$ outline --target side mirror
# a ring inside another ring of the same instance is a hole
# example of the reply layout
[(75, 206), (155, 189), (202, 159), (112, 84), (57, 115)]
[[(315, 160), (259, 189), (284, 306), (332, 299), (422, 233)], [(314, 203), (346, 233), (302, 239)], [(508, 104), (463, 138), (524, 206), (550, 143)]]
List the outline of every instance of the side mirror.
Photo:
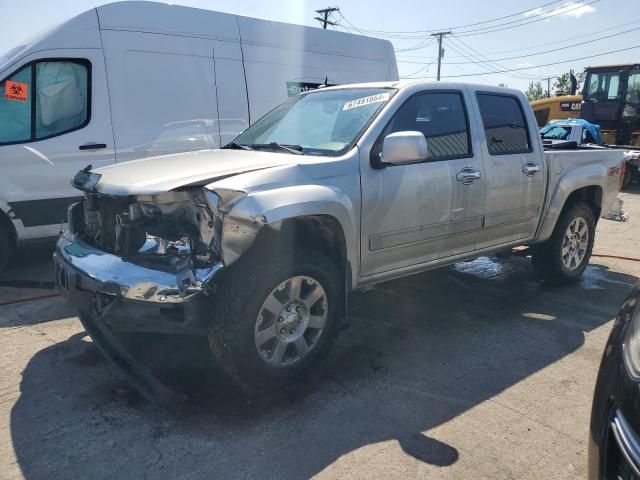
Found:
[(423, 133), (416, 131), (403, 131), (390, 134), (384, 138), (382, 150), (382, 162), (387, 164), (398, 165), (417, 162), (425, 160), (428, 155), (427, 141)]

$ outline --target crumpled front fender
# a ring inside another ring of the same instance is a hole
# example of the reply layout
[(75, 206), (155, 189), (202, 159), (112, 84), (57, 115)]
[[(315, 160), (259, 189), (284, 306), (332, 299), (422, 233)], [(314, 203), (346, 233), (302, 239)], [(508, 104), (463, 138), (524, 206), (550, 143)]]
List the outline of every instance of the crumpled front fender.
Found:
[(251, 193), (240, 199), (236, 200), (225, 215), (222, 234), (221, 249), (225, 265), (230, 265), (251, 247), (259, 231), (263, 228), (277, 228), (285, 220), (306, 216), (316, 216), (320, 215), (333, 217), (341, 225), (346, 243), (347, 259), (353, 265), (357, 265), (357, 226), (356, 213), (360, 205), (355, 205), (350, 196), (340, 190), (330, 186), (312, 185), (296, 185), (292, 186)]

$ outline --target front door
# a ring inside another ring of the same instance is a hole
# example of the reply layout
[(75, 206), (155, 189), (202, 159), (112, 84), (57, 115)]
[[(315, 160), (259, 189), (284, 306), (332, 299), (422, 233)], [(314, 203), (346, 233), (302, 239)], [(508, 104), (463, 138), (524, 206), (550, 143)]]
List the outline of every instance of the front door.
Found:
[[(71, 178), (78, 170), (90, 165), (96, 168), (114, 163), (114, 146), (102, 52), (94, 49), (82, 50), (47, 51), (47, 56), (38, 55), (27, 58), (0, 79), (0, 172), (0, 195), (21, 238), (34, 238), (56, 235), (65, 216), (67, 206), (81, 194), (70, 185)], [(10, 91), (15, 91), (14, 96), (6, 93)]]
[(480, 156), (474, 151), (468, 120), (468, 110), (463, 91), (441, 90), (430, 90), (411, 96), (398, 110), (384, 130), (374, 149), (381, 148), (382, 140), (388, 134), (401, 131), (418, 131), (425, 135), (428, 145), (428, 156), (422, 162), (376, 169), (362, 162), (362, 199), (361, 266), (362, 275), (366, 276), (414, 266), (474, 249), (475, 236), (482, 227), (484, 170)]

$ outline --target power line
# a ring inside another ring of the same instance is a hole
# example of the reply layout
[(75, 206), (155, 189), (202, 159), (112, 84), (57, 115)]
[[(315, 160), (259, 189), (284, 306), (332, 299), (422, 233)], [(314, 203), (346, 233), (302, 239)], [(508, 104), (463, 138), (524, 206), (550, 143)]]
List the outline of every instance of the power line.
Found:
[[(640, 22), (640, 18), (632, 21), (610, 27), (585, 34), (577, 35), (559, 40), (547, 42), (540, 44), (522, 48), (517, 48), (506, 50), (496, 51), (489, 53), (485, 53), (485, 55), (493, 55), (509, 53), (518, 51), (519, 52), (538, 48), (550, 45), (555, 45), (566, 42), (575, 40), (581, 38), (587, 37), (633, 24)], [(429, 60), (431, 56), (408, 55), (402, 55), (402, 58), (423, 59)], [(448, 58), (467, 58), (463, 55), (458, 56), (453, 56)], [(403, 62), (407, 64), (411, 62)]]
[[(476, 60), (469, 63), (474, 63), (489, 71), (489, 73), (492, 73), (516, 79), (525, 79), (530, 80), (532, 76), (524, 76), (520, 74), (508, 72), (500, 71), (500, 69), (508, 69), (503, 65), (492, 62), (485, 62)], [(477, 54), (479, 53), (465, 43), (458, 39), (455, 39), (456, 42), (460, 42), (463, 46), (456, 48), (456, 44), (454, 42), (454, 38), (452, 38), (450, 45), (456, 52), (465, 55), (465, 50), (460, 51), (458, 48), (462, 49), (467, 48), (474, 52)], [(472, 59), (472, 57), (468, 55), (465, 56), (469, 59)]]
[[(525, 58), (532, 56), (536, 56), (579, 46), (614, 37), (620, 35), (640, 30), (640, 26), (636, 28), (632, 29), (587, 41), (564, 46), (557, 48), (539, 52), (516, 56), (494, 59), (487, 59), (493, 62)], [(462, 65), (476, 62), (447, 62), (446, 65)], [(467, 45), (467, 47), (474, 51), (478, 55), (482, 55)], [(406, 63), (420, 63), (418, 62), (403, 62)], [(459, 38), (458, 41), (463, 42)]]
[[(451, 78), (471, 76), (478, 76), (496, 73), (501, 73), (527, 70), (537, 68), (562, 64), (574, 62), (576, 61), (589, 59), (629, 50), (640, 48), (640, 44), (633, 46), (587, 56), (574, 58), (567, 60), (560, 61), (526, 67), (515, 68), (506, 70), (489, 72), (484, 72), (455, 75), (446, 75), (445, 78)], [(419, 77), (422, 78), (435, 78), (433, 77)]]
[[(459, 25), (447, 28), (451, 29), (457, 29), (470, 27), (490, 23), (520, 15), (546, 7), (555, 4), (559, 3), (566, 0), (555, 0), (541, 5), (500, 17), (464, 25)], [(434, 33), (444, 29), (443, 28), (428, 30), (402, 31), (389, 31), (359, 28), (358, 30), (381, 34), (389, 34), (391, 35), (395, 34), (399, 35), (420, 34), (418, 35)], [(351, 25), (355, 28), (357, 27)]]
[[(494, 66), (493, 68), (498, 70), (503, 69), (508, 69), (509, 67), (490, 59), (483, 54), (479, 52), (462, 40), (455, 37), (455, 41), (462, 45), (463, 48), (466, 48), (487, 61), (489, 63)], [(516, 73), (505, 73), (503, 74), (518, 79), (525, 79), (530, 80), (537, 77), (530, 74), (526, 74), (524, 75)]]
[[(428, 71), (432, 64), (436, 61), (438, 57), (435, 57), (428, 63), (418, 70), (404, 77), (401, 78), (406, 79), (410, 79), (416, 75), (420, 73), (426, 69)], [(415, 77), (418, 78), (420, 77)]]
[[(533, 23), (573, 11), (584, 8), (600, 1), (601, 0), (591, 0), (585, 3), (570, 2), (563, 6), (549, 11), (542, 11), (534, 13), (527, 17), (508, 22), (505, 22), (476, 29), (466, 30), (455, 32), (459, 36), (463, 35), (468, 36), (477, 35), (515, 28)], [(426, 34), (437, 32), (439, 30), (409, 31), (398, 31), (394, 32), (390, 31), (366, 29), (357, 27), (342, 14), (342, 18), (353, 28), (361, 34), (366, 35), (372, 35), (386, 38), (403, 39), (417, 39), (421, 38)], [(560, 2), (554, 1), (539, 6), (499, 18), (506, 18), (523, 14), (529, 12), (533, 12), (546, 6)], [(463, 28), (463, 26), (458, 26), (450, 28), (453, 29)], [(492, 21), (486, 21), (484, 22), (477, 22), (477, 24), (488, 23)], [(472, 26), (476, 24), (470, 24), (466, 26)], [(493, 19), (494, 22), (499, 19)]]
[[(461, 41), (457, 39), (452, 38), (451, 43), (452, 48), (457, 52), (465, 56), (466, 49), (471, 50), (473, 53), (465, 57), (473, 61), (469, 63), (474, 63), (492, 72), (495, 72), (509, 68), (498, 63), (484, 61), (474, 60), (471, 55), (475, 54), (482, 58), (481, 54)], [(515, 73), (506, 72), (498, 74), (501, 75), (516, 79), (530, 79), (530, 77)], [(458, 48), (462, 49), (462, 51), (455, 49), (457, 43), (453, 41), (461, 43)]]
[(592, 0), (587, 3), (581, 3), (575, 4), (573, 8), (569, 8), (561, 7), (550, 12), (542, 12), (532, 20), (517, 24), (517, 25), (506, 26), (523, 20), (519, 20), (505, 23), (497, 26), (502, 28), (491, 29), (492, 27), (488, 27), (489, 29), (479, 29), (457, 32), (457, 36), (473, 36), (491, 33), (516, 28), (534, 23), (545, 20), (551, 17), (553, 17), (589, 6), (600, 1), (601, 0)]
[(411, 47), (405, 48), (399, 48), (395, 49), (394, 48), (395, 52), (400, 52), (417, 50), (425, 48), (431, 45), (436, 41), (432, 38), (428, 38), (423, 40), (417, 44)]

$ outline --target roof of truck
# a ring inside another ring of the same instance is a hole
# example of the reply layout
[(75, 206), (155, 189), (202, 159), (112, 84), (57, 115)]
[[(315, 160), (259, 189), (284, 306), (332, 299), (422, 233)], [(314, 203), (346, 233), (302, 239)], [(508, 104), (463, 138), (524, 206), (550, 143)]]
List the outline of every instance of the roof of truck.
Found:
[(469, 82), (441, 81), (429, 80), (400, 80), (398, 81), (372, 82), (348, 84), (339, 85), (327, 87), (322, 87), (321, 90), (329, 89), (334, 90), (349, 88), (407, 88), (415, 86), (439, 86), (445, 89), (448, 88), (452, 89), (471, 88), (479, 91), (496, 92), (502, 92), (508, 94), (519, 96), (524, 95), (520, 90), (509, 88), (489, 85)]

